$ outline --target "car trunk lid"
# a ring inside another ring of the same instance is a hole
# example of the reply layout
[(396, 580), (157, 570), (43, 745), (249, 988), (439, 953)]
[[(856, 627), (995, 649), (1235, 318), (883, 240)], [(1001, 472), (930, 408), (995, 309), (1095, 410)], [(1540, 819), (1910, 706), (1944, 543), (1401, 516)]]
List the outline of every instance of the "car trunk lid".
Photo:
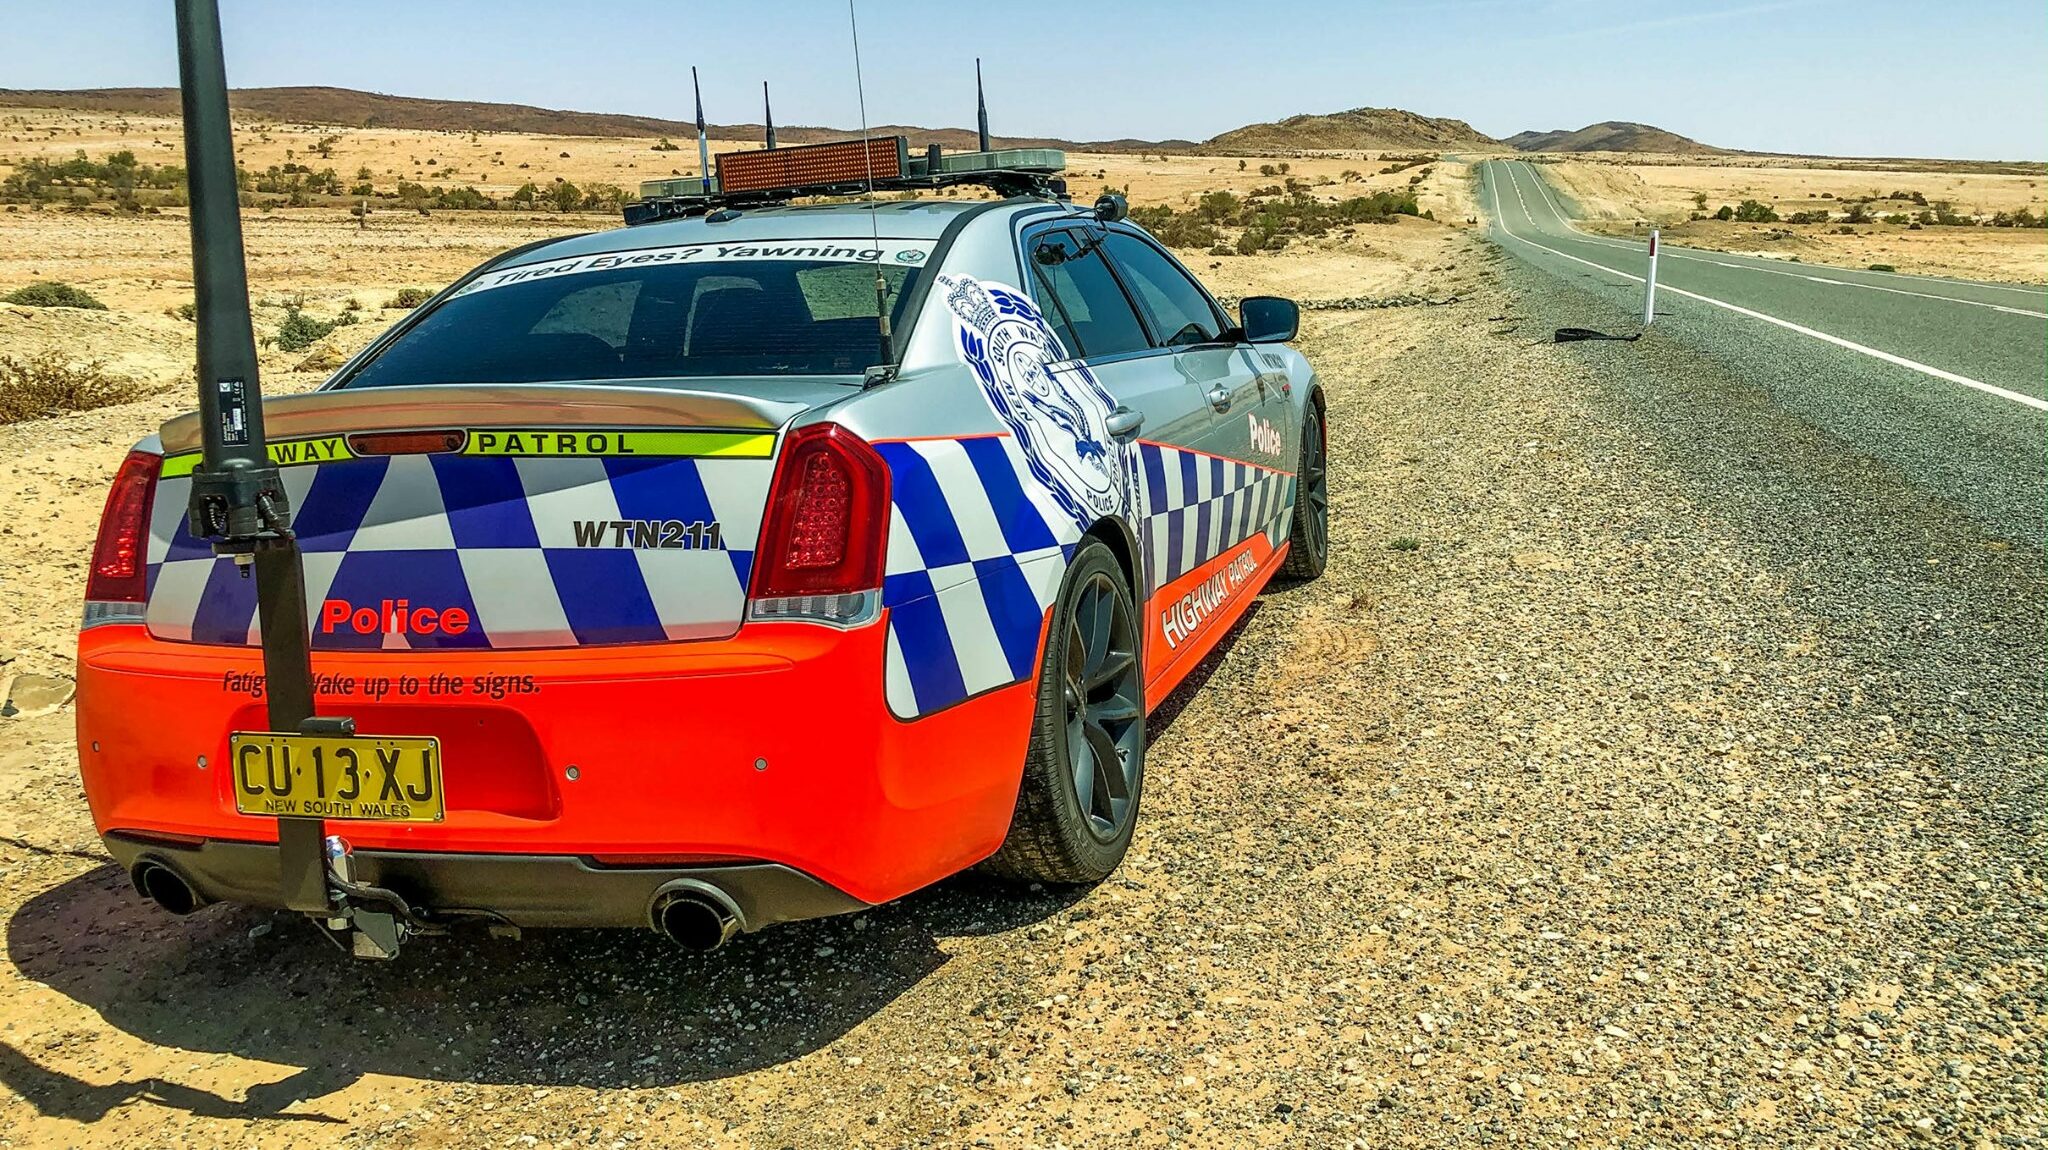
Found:
[[(748, 581), (781, 428), (804, 409), (845, 395), (843, 382), (746, 380), (744, 391), (703, 386), (473, 385), (328, 391), (265, 401), (270, 455), (280, 464), (304, 561), (314, 649), (450, 650), (577, 646), (719, 638), (734, 633), (744, 618)], [(196, 415), (165, 424), (163, 473), (150, 524), (146, 624), (157, 638), (248, 646), (260, 642), (254, 581), (190, 532), (183, 515), (200, 437)]]

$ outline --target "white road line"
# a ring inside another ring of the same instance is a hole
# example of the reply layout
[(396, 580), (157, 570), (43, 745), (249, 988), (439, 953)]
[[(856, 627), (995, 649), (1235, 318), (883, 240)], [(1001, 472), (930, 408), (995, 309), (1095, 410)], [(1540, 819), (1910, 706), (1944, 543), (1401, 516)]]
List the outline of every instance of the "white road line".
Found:
[[(1860, 344), (1798, 324), (1707, 296), (1661, 284), (1661, 290), (1692, 299), (1777, 326), (1888, 363), (2005, 399), (2036, 410), (2048, 411), (2048, 401), (2019, 393)], [(1642, 277), (1569, 254), (1514, 234), (1500, 211), (1496, 180), (1489, 185), (1495, 202), (1495, 213), (1504, 233), (1519, 242), (1560, 257), (1639, 283), (1644, 282)], [(1518, 201), (1521, 194), (1517, 184)]]
[[(1726, 269), (1794, 277), (1843, 286), (1983, 308), (2031, 318), (2048, 319), (2048, 312), (2023, 310), (1987, 302), (1847, 280), (1822, 279), (1796, 272), (1693, 255), (1666, 245), (1663, 254), (1668, 258), (1709, 264)], [(1541, 177), (1532, 170), (1530, 176), (1555, 213), (1559, 222), (1587, 242), (1619, 250), (1643, 252), (1643, 246), (1604, 238), (1584, 231), (1564, 211), (1554, 192)], [(1892, 275), (1904, 278), (1936, 281), (1985, 289), (2039, 294), (2039, 289), (1947, 279), (1943, 277), (1914, 277), (1896, 273), (1860, 271), (1856, 274)], [(1515, 181), (1514, 164), (1510, 162), (1511, 181)], [(1518, 198), (1521, 191), (1516, 181)]]

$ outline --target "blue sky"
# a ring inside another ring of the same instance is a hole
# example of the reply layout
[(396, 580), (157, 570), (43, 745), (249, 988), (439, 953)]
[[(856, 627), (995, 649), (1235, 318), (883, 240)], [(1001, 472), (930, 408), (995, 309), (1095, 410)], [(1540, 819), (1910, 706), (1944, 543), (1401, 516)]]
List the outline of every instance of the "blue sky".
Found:
[[(1718, 145), (1773, 151), (2014, 159), (2048, 159), (2048, 5), (2039, 0), (1952, 5), (1886, 0), (1440, 0), (1169, 3), (1152, 0), (1030, 8), (926, 0), (862, 0), (860, 14), (871, 121), (971, 126), (973, 56), (984, 57), (993, 127), (999, 134), (1200, 139), (1248, 122), (1361, 106), (1390, 106), (1463, 119), (1493, 136), (1614, 119), (1647, 122)], [(845, 4), (821, 0), (763, 3), (582, 4), (569, 0), (223, 0), (230, 81), (237, 86), (329, 84), (398, 94), (689, 117), (688, 66), (701, 67), (712, 121), (757, 120), (760, 80), (774, 84), (778, 122), (848, 126), (857, 123)], [(0, 87), (168, 86), (177, 80), (169, 0), (0, 0)]]

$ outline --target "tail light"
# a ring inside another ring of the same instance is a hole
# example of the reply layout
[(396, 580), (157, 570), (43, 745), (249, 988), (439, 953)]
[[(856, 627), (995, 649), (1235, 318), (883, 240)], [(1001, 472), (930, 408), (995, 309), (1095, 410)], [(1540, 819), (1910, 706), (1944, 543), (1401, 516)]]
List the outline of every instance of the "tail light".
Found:
[(843, 427), (825, 422), (793, 431), (784, 446), (769, 497), (752, 579), (750, 615), (762, 619), (805, 619), (847, 626), (865, 622), (878, 612), (888, 518), (889, 484), (887, 466), (870, 445)]
[(130, 452), (116, 473), (104, 507), (87, 575), (85, 624), (140, 620), (146, 595), (148, 532), (161, 456), (138, 450)]

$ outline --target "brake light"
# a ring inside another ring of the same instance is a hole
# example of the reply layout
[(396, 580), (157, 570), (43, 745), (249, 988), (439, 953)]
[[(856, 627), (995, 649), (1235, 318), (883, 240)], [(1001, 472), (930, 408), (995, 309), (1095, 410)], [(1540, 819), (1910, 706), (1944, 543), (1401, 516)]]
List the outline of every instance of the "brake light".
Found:
[(870, 616), (878, 602), (884, 561), (890, 484), (886, 465), (870, 445), (843, 427), (824, 422), (790, 432), (779, 461), (756, 554), (751, 591), (753, 615), (765, 618), (807, 617), (845, 624)]
[(86, 597), (89, 603), (142, 603), (146, 597), (146, 556), (150, 516), (161, 459), (157, 454), (136, 450), (129, 453), (114, 478), (102, 514), (87, 579)]

